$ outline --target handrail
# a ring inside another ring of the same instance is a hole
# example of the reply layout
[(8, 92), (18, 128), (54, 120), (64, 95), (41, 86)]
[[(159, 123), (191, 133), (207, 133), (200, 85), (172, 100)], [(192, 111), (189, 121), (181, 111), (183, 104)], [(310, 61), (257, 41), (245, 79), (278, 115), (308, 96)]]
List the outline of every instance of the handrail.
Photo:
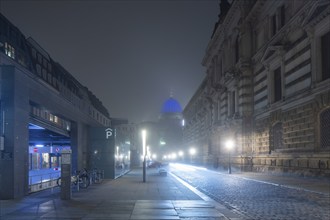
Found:
[(57, 186), (56, 181), (59, 176), (60, 178), (60, 171), (56, 171), (54, 172), (49, 172), (40, 174), (30, 175), (29, 176), (29, 193), (34, 192), (40, 191), (45, 189), (52, 188)]

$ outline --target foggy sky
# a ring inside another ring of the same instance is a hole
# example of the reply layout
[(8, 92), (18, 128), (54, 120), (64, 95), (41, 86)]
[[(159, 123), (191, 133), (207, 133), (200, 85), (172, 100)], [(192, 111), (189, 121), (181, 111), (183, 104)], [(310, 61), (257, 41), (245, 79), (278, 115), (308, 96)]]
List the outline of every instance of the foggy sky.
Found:
[(128, 118), (130, 122), (153, 121), (157, 120), (163, 103), (170, 95), (172, 89), (175, 97), (184, 108), (197, 89), (206, 74), (205, 69), (201, 64), (204, 55), (220, 10), (218, 0), (158, 0), (140, 1), (136, 0), (106, 1), (63, 1), (34, 1), (0, 0), (0, 11), (16, 26), (21, 30), (26, 37), (30, 36), (38, 42), (42, 48), (46, 50), (54, 61), (58, 62), (66, 69), (83, 85), (88, 87), (100, 100), (108, 110), (111, 117)]

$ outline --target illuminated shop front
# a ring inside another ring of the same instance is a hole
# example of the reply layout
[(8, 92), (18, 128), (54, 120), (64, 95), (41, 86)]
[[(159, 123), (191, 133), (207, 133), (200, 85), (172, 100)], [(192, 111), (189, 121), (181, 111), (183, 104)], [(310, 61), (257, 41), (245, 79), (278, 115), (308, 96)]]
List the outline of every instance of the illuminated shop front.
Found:
[(62, 150), (67, 150), (72, 148), (69, 146), (50, 146), (36, 145), (32, 145), (34, 146), (29, 146), (29, 170), (51, 169), (57, 169), (62, 165), (60, 164), (61, 158), (61, 154)]

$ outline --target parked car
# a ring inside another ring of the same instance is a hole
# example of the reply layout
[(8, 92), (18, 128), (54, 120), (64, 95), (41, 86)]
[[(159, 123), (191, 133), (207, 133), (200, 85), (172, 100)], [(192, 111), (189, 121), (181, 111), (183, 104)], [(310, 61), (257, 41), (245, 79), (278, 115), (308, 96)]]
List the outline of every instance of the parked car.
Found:
[(148, 164), (148, 168), (158, 168), (162, 166), (162, 163), (158, 161), (152, 161)]

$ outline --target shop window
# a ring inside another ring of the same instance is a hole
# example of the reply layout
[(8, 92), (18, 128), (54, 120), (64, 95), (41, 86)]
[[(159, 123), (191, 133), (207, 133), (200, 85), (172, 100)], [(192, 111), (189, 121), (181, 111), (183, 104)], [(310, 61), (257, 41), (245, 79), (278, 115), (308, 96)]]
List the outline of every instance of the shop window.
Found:
[(322, 74), (322, 80), (325, 80), (330, 78), (330, 64), (329, 60), (330, 54), (330, 32), (327, 32), (326, 34), (321, 37), (321, 50)]
[(330, 108), (328, 108), (320, 114), (320, 136), (321, 148), (329, 148), (330, 146)]
[(50, 168), (50, 166), (49, 162), (50, 162), (49, 158), (49, 154), (47, 153), (42, 153), (42, 168), (45, 169)]

